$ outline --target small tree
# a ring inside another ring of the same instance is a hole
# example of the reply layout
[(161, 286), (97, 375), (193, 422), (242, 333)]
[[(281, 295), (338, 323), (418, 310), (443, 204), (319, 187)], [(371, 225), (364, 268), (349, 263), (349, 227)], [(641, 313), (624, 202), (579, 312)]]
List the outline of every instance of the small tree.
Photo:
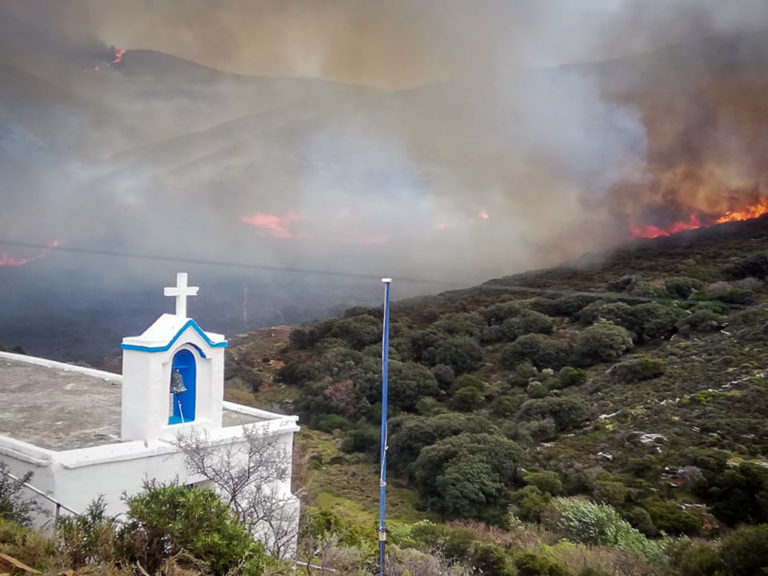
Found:
[(21, 525), (28, 525), (30, 521), (30, 516), (38, 509), (33, 500), (23, 498), (24, 484), (31, 479), (33, 473), (29, 472), (21, 477), (16, 477), (11, 474), (6, 464), (0, 461), (0, 520), (11, 521)]
[(291, 494), (281, 490), (279, 484), (289, 477), (291, 460), (279, 440), (279, 436), (271, 434), (269, 430), (259, 430), (252, 426), (245, 426), (243, 442), (233, 441), (225, 445), (212, 443), (206, 432), (193, 431), (188, 434), (178, 434), (175, 444), (183, 453), (187, 469), (193, 474), (209, 480), (228, 506), (233, 510), (241, 524), (252, 533), (263, 536), (272, 552), (279, 556), (284, 555), (293, 544), (297, 534), (298, 509)]

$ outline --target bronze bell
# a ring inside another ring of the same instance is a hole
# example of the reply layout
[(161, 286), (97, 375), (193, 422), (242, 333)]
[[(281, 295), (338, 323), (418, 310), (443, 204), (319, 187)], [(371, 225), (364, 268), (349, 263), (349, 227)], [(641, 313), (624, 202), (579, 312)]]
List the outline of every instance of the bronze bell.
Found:
[(170, 392), (175, 395), (187, 392), (187, 389), (184, 383), (184, 379), (182, 375), (178, 369), (174, 369), (171, 375)]

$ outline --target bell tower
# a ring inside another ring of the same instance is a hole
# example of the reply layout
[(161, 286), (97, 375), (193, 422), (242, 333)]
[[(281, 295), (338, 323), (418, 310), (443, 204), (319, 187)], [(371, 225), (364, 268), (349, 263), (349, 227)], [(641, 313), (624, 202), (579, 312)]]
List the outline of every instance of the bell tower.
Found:
[(224, 353), (227, 343), (223, 335), (203, 331), (193, 319), (187, 317), (187, 297), (197, 295), (198, 287), (187, 286), (187, 273), (178, 273), (176, 286), (165, 288), (164, 294), (176, 298), (175, 314), (163, 314), (139, 336), (124, 338), (121, 345), (123, 352), (123, 366), (121, 436), (122, 440), (151, 440), (163, 437), (175, 437), (180, 430), (195, 427), (210, 429), (220, 428), (222, 424), (224, 366)]

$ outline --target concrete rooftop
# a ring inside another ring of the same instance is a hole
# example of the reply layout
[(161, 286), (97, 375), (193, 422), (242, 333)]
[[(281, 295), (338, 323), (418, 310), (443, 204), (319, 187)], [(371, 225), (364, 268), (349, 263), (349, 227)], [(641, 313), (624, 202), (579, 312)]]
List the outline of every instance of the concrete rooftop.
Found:
[[(120, 442), (121, 394), (120, 376), (109, 378), (81, 372), (77, 368), (59, 364), (52, 366), (35, 365), (5, 354), (0, 359), (0, 436), (5, 436), (51, 450), (66, 450)], [(260, 420), (256, 417), (225, 409), (223, 419), (224, 427), (252, 423)]]

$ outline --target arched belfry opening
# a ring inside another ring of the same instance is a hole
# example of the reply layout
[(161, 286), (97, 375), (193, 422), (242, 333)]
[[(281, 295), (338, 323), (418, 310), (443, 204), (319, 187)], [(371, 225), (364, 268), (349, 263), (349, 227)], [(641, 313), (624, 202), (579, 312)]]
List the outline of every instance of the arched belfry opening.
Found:
[(196, 401), (196, 380), (197, 374), (195, 356), (190, 350), (182, 349), (173, 356), (169, 389), (170, 398), (169, 417), (168, 424), (177, 424), (195, 421)]

